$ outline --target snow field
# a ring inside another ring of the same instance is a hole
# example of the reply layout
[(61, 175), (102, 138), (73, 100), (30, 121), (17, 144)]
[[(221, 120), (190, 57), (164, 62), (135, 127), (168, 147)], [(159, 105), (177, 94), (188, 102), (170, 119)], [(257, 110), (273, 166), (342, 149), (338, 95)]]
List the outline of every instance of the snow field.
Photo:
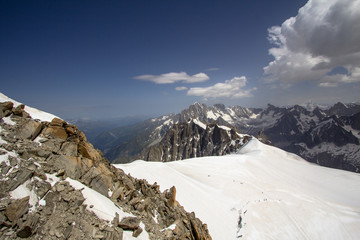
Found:
[[(262, 144), (254, 138), (236, 154), (219, 157), (206, 157), (166, 163), (137, 161), (129, 164), (121, 164), (115, 165), (135, 177), (147, 179), (150, 183), (157, 182), (163, 191), (175, 185), (177, 192), (176, 198), (187, 211), (194, 211), (197, 217), (207, 224), (213, 239), (340, 239), (360, 239), (360, 174), (340, 170), (321, 167), (307, 162), (299, 157), (276, 148)], [(241, 229), (238, 224), (241, 216)]]

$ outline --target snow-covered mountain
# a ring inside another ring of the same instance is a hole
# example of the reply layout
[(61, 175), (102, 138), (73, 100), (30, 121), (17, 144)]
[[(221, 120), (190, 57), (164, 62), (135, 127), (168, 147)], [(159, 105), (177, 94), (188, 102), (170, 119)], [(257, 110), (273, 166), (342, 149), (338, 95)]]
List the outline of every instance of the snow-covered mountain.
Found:
[(295, 155), (271, 146), (266, 145), (253, 138), (238, 153), (225, 156), (204, 157), (164, 163), (158, 162), (147, 162), (139, 160), (128, 164), (119, 164), (115, 166), (136, 177), (159, 183), (165, 189), (175, 184), (177, 191), (177, 196), (187, 211), (194, 211), (208, 226), (209, 232), (215, 240), (220, 239), (307, 239), (311, 240), (348, 239), (360, 239), (360, 174), (322, 167), (308, 162)]
[[(204, 104), (196, 103), (177, 114), (171, 114), (157, 118), (150, 119), (134, 125), (115, 129), (102, 133), (93, 144), (101, 149), (109, 160), (117, 162), (128, 162), (135, 159), (137, 154), (146, 149), (159, 143), (173, 126), (180, 123), (185, 123), (192, 119), (196, 119), (204, 124), (215, 122), (219, 125), (237, 128), (240, 133), (257, 136), (259, 132), (268, 137), (274, 145), (288, 151), (298, 154), (307, 160), (321, 165), (358, 172), (360, 171), (359, 154), (359, 127), (355, 124), (359, 119), (360, 105), (338, 103), (328, 109), (312, 106), (310, 110), (298, 105), (290, 107), (277, 107), (269, 104), (265, 109), (253, 108), (246, 108), (238, 106), (229, 107), (219, 104), (208, 106)], [(326, 123), (331, 117), (341, 124), (318, 131), (318, 130), (328, 125)]]

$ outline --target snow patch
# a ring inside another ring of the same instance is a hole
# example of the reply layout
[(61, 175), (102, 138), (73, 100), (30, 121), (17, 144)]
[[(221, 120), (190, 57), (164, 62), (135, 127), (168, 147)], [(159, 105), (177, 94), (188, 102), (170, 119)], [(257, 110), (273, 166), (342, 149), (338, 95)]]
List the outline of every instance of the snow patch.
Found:
[(217, 126), (220, 128), (224, 130), (229, 131), (232, 129), (226, 126)]
[(213, 111), (209, 110), (211, 111), (208, 111), (206, 115), (208, 119), (210, 119), (217, 120), (218, 118), (219, 117), (215, 115)]
[(206, 124), (205, 124), (199, 120), (197, 119), (193, 119), (192, 121), (197, 125), (202, 128), (205, 129), (206, 129)]
[(16, 124), (15, 122), (11, 120), (10, 116), (6, 117), (3, 117), (2, 120), (3, 120), (5, 124), (9, 125), (13, 125), (12, 126)]
[[(66, 182), (67, 180), (74, 189), (81, 190), (81, 191), (85, 199), (84, 205), (85, 203), (87, 206), (87, 210), (94, 212), (98, 217), (104, 220), (109, 221), (111, 222), (115, 216), (115, 213), (119, 213), (120, 219), (124, 217), (132, 216), (132, 215), (124, 212), (119, 208), (108, 198), (102, 195), (94, 190), (79, 182), (70, 178), (66, 178)], [(91, 204), (94, 207), (90, 208)]]
[(21, 185), (19, 186), (14, 190), (9, 193), (12, 198), (15, 199), (21, 199), (28, 196), (30, 197), (29, 199), (29, 203), (31, 207), (29, 210), (32, 211), (34, 211), (39, 200), (37, 195), (35, 192), (34, 187), (31, 189), (29, 189), (27, 185), (30, 184), (32, 179), (29, 179)]

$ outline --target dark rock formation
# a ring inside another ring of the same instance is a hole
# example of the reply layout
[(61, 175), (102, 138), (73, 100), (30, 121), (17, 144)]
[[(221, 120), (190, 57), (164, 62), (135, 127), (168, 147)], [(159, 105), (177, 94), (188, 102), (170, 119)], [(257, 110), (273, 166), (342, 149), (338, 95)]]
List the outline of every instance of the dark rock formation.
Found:
[(221, 127), (214, 123), (205, 125), (197, 120), (193, 120), (187, 123), (182, 123), (176, 124), (165, 134), (160, 143), (145, 149), (138, 158), (148, 161), (160, 161), (165, 162), (205, 156), (218, 156), (228, 154), (237, 150), (244, 144), (244, 137), (236, 132), (235, 128)]

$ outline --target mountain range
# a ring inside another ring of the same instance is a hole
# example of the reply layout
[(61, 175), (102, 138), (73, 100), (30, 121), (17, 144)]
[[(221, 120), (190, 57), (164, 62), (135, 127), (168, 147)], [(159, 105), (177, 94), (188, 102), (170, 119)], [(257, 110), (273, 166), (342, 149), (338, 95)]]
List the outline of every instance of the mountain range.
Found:
[[(314, 106), (310, 109), (297, 105), (289, 107), (278, 107), (269, 104), (266, 108), (247, 108), (238, 106), (228, 107), (222, 104), (211, 106), (199, 103), (195, 103), (177, 114), (171, 114), (156, 118), (149, 119), (129, 126), (116, 128), (102, 133), (96, 137), (93, 143), (97, 148), (101, 149), (109, 160), (118, 163), (129, 162), (140, 158), (139, 154), (145, 150), (160, 143), (164, 145), (164, 138), (169, 130), (178, 124), (185, 124), (195, 120), (205, 125), (212, 124), (233, 128), (239, 133), (257, 136), (260, 134), (275, 146), (297, 154), (309, 161), (324, 166), (348, 170), (356, 172), (360, 172), (360, 147), (359, 143), (360, 135), (359, 115), (360, 109), (360, 104), (344, 104), (340, 102), (326, 109)], [(185, 154), (176, 160), (187, 158)], [(196, 151), (201, 152), (201, 148)]]
[[(160, 141), (152, 145), (157, 151), (167, 149), (170, 157), (157, 162), (139, 160), (124, 164), (110, 164), (100, 151), (96, 150), (79, 128), (55, 116), (21, 104), (0, 94), (0, 239), (104, 239), (108, 240), (123, 239), (198, 239), (202, 240), (241, 239), (359, 239), (360, 177), (358, 173), (323, 167), (308, 162), (296, 155), (272, 146), (263, 132), (256, 137), (239, 133), (237, 129), (214, 122), (208, 124), (196, 119), (172, 125)], [(341, 120), (347, 127), (358, 123), (351, 117)], [(184, 152), (194, 158), (172, 161), (184, 156)], [(224, 155), (203, 157), (207, 154)]]

